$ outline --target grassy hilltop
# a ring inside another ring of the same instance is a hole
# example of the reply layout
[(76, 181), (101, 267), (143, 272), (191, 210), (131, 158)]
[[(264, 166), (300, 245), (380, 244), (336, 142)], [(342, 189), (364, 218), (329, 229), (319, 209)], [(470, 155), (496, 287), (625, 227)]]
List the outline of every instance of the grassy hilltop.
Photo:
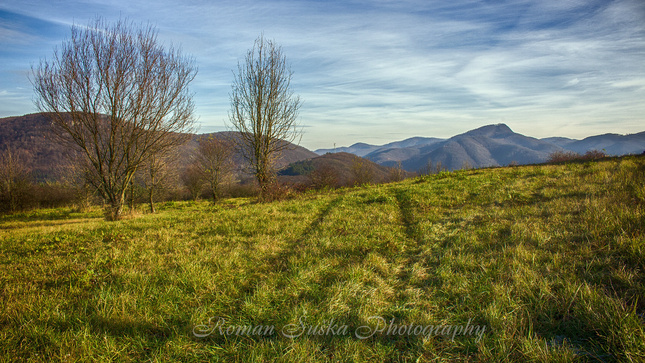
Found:
[(118, 222), (104, 223), (101, 212), (75, 213), (68, 209), (39, 210), (0, 217), (0, 361), (279, 361), (296, 362), (319, 361), (645, 361), (645, 157), (627, 157), (593, 162), (462, 171), (434, 175), (391, 184), (307, 194), (282, 202), (257, 204), (245, 199), (230, 199), (215, 205), (209, 202), (166, 203), (157, 214), (143, 214)]

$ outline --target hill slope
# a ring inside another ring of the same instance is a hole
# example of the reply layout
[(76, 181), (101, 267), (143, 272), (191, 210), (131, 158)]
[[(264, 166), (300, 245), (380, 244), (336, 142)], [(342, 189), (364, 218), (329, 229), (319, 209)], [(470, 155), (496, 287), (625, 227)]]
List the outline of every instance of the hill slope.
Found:
[(315, 151), (317, 154), (322, 155), (328, 153), (346, 152), (363, 157), (375, 152), (381, 152), (393, 149), (403, 149), (412, 148), (410, 149), (418, 148), (436, 143), (444, 140), (439, 138), (417, 137), (413, 137), (401, 141), (397, 141), (382, 145), (372, 145), (364, 143), (358, 143), (354, 144), (349, 147), (341, 147), (334, 149), (319, 149)]
[[(645, 150), (645, 132), (629, 135), (608, 134), (589, 137), (581, 140), (558, 137), (538, 139), (513, 132), (506, 124), (484, 126), (447, 139), (420, 137), (415, 137), (382, 145), (372, 145), (364, 143), (357, 143), (349, 147), (341, 147), (334, 149), (318, 149), (315, 153), (296, 145), (286, 151), (278, 162), (277, 168), (283, 168), (294, 162), (314, 158), (318, 155), (334, 152), (338, 153), (345, 152), (365, 158), (383, 166), (395, 167), (400, 163), (409, 173), (425, 169), (431, 164), (435, 168), (439, 163), (443, 169), (452, 170), (460, 169), (466, 166), (478, 168), (482, 167), (507, 165), (511, 163), (528, 164), (544, 162), (550, 154), (556, 151), (573, 151), (581, 154), (591, 150), (603, 150), (610, 155), (639, 154)], [(49, 129), (47, 119), (40, 113), (18, 117), (0, 118), (0, 150), (9, 144), (28, 150), (33, 159), (34, 174), (38, 180), (56, 179), (65, 161), (64, 154), (67, 150), (48, 139)], [(195, 149), (199, 138), (211, 136), (218, 137), (231, 137), (236, 133), (225, 132), (211, 134), (193, 135), (190, 142), (181, 148), (181, 158), (183, 166), (187, 163), (191, 152)], [(244, 161), (238, 153), (235, 158), (239, 171), (243, 170)]]
[[(367, 159), (359, 157), (353, 154), (342, 152), (330, 153), (294, 163), (280, 172), (283, 181), (298, 182), (303, 183), (307, 182), (306, 176), (312, 171), (326, 169), (333, 173), (336, 178), (338, 186), (346, 186), (352, 184), (355, 176), (354, 169), (357, 163), (361, 163), (361, 167), (368, 168), (371, 174), (371, 182), (378, 183), (387, 181), (391, 174), (391, 168), (379, 165)], [(295, 178), (286, 178), (286, 176), (290, 176)]]
[(272, 203), (254, 203), (246, 198), (213, 202), (175, 202), (162, 205), (158, 214), (142, 214), (117, 222), (103, 222), (100, 211), (78, 214), (65, 207), (0, 217), (0, 322), (0, 351), (5, 361), (289, 361), (298, 362), (359, 361), (446, 361), (498, 362), (641, 361), (645, 354), (645, 332), (643, 328), (645, 284), (645, 228), (645, 156), (581, 163), (473, 170), (439, 174), (385, 185), (303, 194), (295, 199)]
[(550, 153), (563, 150), (559, 146), (534, 138), (515, 133), (505, 124), (485, 126), (453, 137), (436, 145), (433, 149), (426, 149), (424, 153), (403, 161), (403, 165), (406, 170), (417, 170), (421, 169), (430, 163), (434, 164), (441, 163), (442, 167), (448, 170), (460, 169), (466, 166), (478, 168), (482, 167), (499, 166), (507, 165), (513, 162), (520, 164), (540, 163), (546, 161)]
[(50, 124), (47, 118), (41, 114), (30, 114), (25, 116), (13, 117), (9, 117), (0, 119), (0, 150), (4, 150), (8, 146), (25, 151), (28, 157), (32, 162), (30, 164), (34, 177), (40, 181), (56, 178), (62, 170), (58, 170), (66, 164), (66, 154), (68, 150), (52, 140), (52, 136)]
[[(32, 162), (31, 168), (37, 180), (41, 181), (58, 179), (63, 171), (67, 162), (66, 154), (70, 151), (63, 146), (53, 141), (50, 125), (46, 116), (42, 114), (30, 114), (25, 116), (11, 117), (0, 119), (0, 151), (8, 145), (27, 151)], [(225, 138), (235, 137), (236, 132), (221, 132), (208, 134), (193, 134), (188, 142), (179, 149), (179, 165), (187, 165), (190, 159), (190, 154), (196, 149), (199, 139), (208, 137)], [(300, 146), (291, 145), (277, 161), (277, 167), (281, 168), (293, 162), (316, 157), (316, 154)], [(234, 153), (234, 160), (238, 166), (238, 170), (244, 170), (245, 161), (239, 153)]]
[(588, 137), (582, 140), (576, 140), (566, 145), (565, 148), (572, 151), (580, 153), (584, 153), (589, 150), (604, 150), (608, 155), (640, 154), (645, 151), (645, 132), (627, 135), (609, 134)]

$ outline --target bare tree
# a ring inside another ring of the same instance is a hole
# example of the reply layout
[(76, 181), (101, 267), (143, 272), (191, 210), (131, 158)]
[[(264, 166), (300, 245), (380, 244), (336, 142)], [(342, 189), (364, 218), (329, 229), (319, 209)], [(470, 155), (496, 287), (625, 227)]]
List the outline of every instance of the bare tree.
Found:
[(352, 162), (351, 168), (353, 179), (353, 185), (359, 185), (370, 184), (375, 182), (375, 174), (373, 166), (365, 159), (355, 156)]
[(392, 167), (389, 172), (388, 180), (391, 182), (396, 182), (401, 181), (405, 179), (407, 175), (406, 171), (403, 169), (401, 161), (398, 161), (396, 167)]
[(169, 189), (173, 181), (176, 177), (176, 167), (174, 167), (175, 159), (178, 156), (174, 153), (163, 155), (152, 155), (143, 166), (139, 174), (138, 178), (140, 182), (144, 187), (146, 191), (150, 212), (155, 214), (155, 197), (157, 196), (165, 190)]
[(308, 174), (309, 183), (312, 187), (316, 189), (331, 188), (335, 188), (339, 186), (339, 180), (340, 180), (338, 171), (332, 166), (328, 164), (321, 164)]
[(9, 209), (12, 212), (18, 210), (21, 198), (28, 191), (30, 184), (30, 170), (28, 166), (27, 154), (21, 149), (16, 149), (8, 145), (0, 154), (0, 197), (7, 200)]
[(462, 164), (461, 169), (464, 170), (468, 170), (473, 169), (472, 165), (467, 161), (463, 161)]
[(87, 159), (88, 173), (94, 186), (107, 203), (106, 218), (110, 220), (120, 220), (126, 191), (135, 173), (150, 157), (176, 147), (185, 140), (180, 134), (192, 131), (194, 105), (187, 85), (194, 79), (197, 71), (193, 59), (182, 56), (179, 50), (158, 44), (156, 30), (150, 26), (136, 26), (123, 20), (111, 25), (98, 19), (87, 27), (72, 26), (70, 39), (54, 52), (53, 60), (43, 60), (31, 72), (36, 95), (35, 104), (40, 111), (49, 113), (54, 129), (63, 140), (78, 148)]
[(431, 175), (434, 174), (434, 170), (432, 162), (430, 159), (428, 159), (425, 165), (417, 171), (417, 174), (421, 176)]
[(437, 161), (436, 164), (436, 174), (438, 174), (442, 172), (442, 171), (446, 171), (446, 170), (445, 166), (444, 168), (441, 161)]
[(292, 143), (300, 140), (301, 132), (298, 128), (297, 119), (301, 103), (299, 97), (293, 94), (290, 86), (292, 74), (280, 47), (273, 42), (261, 36), (256, 40), (252, 49), (248, 51), (244, 63), (238, 64), (238, 72), (235, 76), (230, 96), (231, 108), (229, 119), (235, 129), (240, 132), (240, 137), (235, 139), (242, 154), (249, 164), (260, 187), (261, 199), (265, 196), (269, 187), (275, 180), (274, 164), (281, 152), (290, 147)]
[(59, 181), (73, 192), (73, 200), (74, 206), (77, 211), (87, 211), (95, 201), (97, 190), (92, 181), (90, 170), (91, 166), (83, 155), (74, 153), (66, 155), (66, 159), (57, 167), (60, 176)]
[(196, 161), (202, 174), (202, 178), (207, 185), (214, 201), (217, 201), (221, 195), (221, 186), (231, 174), (233, 168), (232, 155), (232, 146), (230, 141), (209, 136), (208, 138), (200, 140), (196, 155)]
[(182, 183), (187, 189), (190, 195), (193, 200), (197, 200), (201, 194), (204, 184), (203, 175), (198, 164), (194, 162), (187, 166), (181, 175), (181, 179)]

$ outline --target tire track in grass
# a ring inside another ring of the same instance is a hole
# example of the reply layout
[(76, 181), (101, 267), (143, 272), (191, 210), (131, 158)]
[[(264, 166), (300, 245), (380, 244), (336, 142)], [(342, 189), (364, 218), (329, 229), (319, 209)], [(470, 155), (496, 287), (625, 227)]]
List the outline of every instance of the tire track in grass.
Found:
[(405, 229), (405, 233), (409, 240), (416, 242), (417, 245), (423, 243), (423, 235), (421, 232), (418, 222), (415, 217), (414, 208), (415, 210), (414, 202), (410, 195), (409, 190), (398, 189), (394, 189), (394, 193), (400, 212), (402, 222)]
[[(397, 277), (406, 284), (410, 284), (415, 276), (421, 272), (416, 270), (420, 265), (433, 272), (432, 276), (428, 276), (423, 279), (426, 283), (440, 287), (442, 284), (441, 278), (434, 272), (440, 266), (441, 252), (432, 246), (428, 246), (429, 242), (423, 232), (417, 217), (418, 211), (417, 202), (413, 199), (409, 189), (397, 188), (391, 190), (397, 202), (400, 214), (401, 222), (407, 239), (405, 251), (399, 258), (405, 267)], [(435, 250), (430, 257), (426, 251), (429, 248)]]

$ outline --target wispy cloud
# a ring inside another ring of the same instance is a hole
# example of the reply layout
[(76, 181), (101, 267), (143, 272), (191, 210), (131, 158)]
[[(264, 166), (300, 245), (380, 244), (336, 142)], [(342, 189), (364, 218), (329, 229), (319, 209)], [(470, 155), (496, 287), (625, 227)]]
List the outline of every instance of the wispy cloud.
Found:
[[(304, 101), (300, 119), (309, 126), (303, 141), (304, 146), (315, 148), (381, 139), (382, 135), (421, 136), (447, 136), (489, 123), (506, 121), (513, 129), (535, 136), (550, 136), (559, 132), (565, 136), (580, 137), (599, 132), (642, 132), (645, 91), (645, 3), (638, 0), (593, 1), (513, 0), (504, 2), (399, 0), (309, 1), (190, 1), (179, 4), (174, 1), (75, 1), (64, 6), (43, 0), (33, 0), (0, 6), (0, 10), (48, 24), (57, 29), (85, 23), (97, 15), (113, 20), (119, 17), (156, 24), (162, 41), (181, 45), (184, 51), (195, 56), (201, 72), (193, 83), (200, 122), (209, 130), (224, 126), (229, 106), (228, 95), (233, 70), (260, 33), (281, 43), (294, 71), (293, 87)], [(22, 28), (18, 25), (1, 27), (0, 38), (5, 46), (14, 35), (10, 32), (26, 31), (25, 46), (31, 45), (31, 50), (17, 57), (3, 53), (3, 60), (29, 62), (50, 54), (52, 44), (59, 44), (63, 37)], [(7, 115), (7, 104), (0, 100), (0, 113)]]

